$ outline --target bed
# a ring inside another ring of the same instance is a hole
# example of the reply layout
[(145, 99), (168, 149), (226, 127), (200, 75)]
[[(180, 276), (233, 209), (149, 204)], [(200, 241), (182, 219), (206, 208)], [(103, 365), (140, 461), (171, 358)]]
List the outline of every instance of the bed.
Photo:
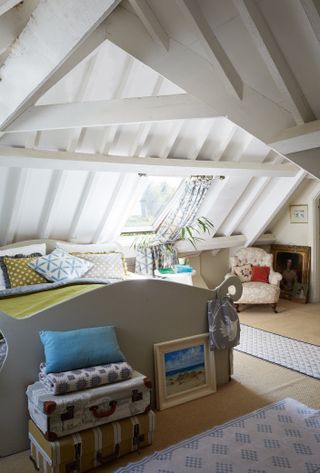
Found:
[[(3, 335), (7, 345), (7, 351), (0, 373), (0, 456), (6, 456), (28, 448), (27, 427), (28, 412), (25, 393), (26, 387), (37, 379), (40, 363), (43, 359), (43, 351), (38, 332), (42, 330), (69, 330), (83, 327), (107, 325), (111, 324), (116, 327), (119, 343), (128, 361), (137, 369), (153, 379), (153, 344), (160, 342), (207, 332), (207, 301), (213, 297), (215, 291), (221, 296), (229, 292), (236, 301), (241, 295), (241, 284), (238, 278), (232, 277), (212, 291), (157, 279), (131, 279), (107, 285), (99, 285), (92, 290), (83, 293), (33, 314), (22, 318), (13, 318), (0, 310), (0, 331)], [(216, 376), (218, 386), (228, 382), (231, 374), (230, 354), (229, 350), (220, 350), (215, 354)]]

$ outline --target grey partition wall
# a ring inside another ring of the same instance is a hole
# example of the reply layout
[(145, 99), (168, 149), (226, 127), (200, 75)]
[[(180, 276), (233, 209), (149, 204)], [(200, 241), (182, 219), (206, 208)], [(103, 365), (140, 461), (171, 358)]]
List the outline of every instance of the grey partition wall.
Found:
[[(119, 343), (129, 363), (137, 370), (153, 379), (153, 344), (207, 332), (207, 301), (213, 297), (213, 291), (206, 290), (161, 280), (133, 280), (113, 284), (89, 292), (23, 319), (14, 319), (0, 312), (0, 330), (7, 341), (8, 352), (0, 373), (0, 456), (5, 456), (28, 448), (27, 427), (28, 414), (25, 392), (27, 385), (33, 383), (38, 378), (39, 366), (44, 357), (43, 350), (38, 334), (39, 330), (69, 330), (77, 328), (112, 324), (116, 327)], [(216, 352), (216, 377), (218, 386), (229, 381), (230, 371), (228, 350)], [(231, 278), (217, 289), (221, 295), (226, 293), (231, 286), (236, 287), (233, 298), (238, 299), (241, 294), (241, 282), (236, 278)]]

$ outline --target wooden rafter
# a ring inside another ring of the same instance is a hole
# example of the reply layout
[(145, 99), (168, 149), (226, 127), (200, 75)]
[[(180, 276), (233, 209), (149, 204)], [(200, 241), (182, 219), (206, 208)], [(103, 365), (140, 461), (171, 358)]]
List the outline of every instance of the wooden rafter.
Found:
[[(157, 46), (147, 32), (142, 29), (138, 18), (119, 6), (104, 23), (107, 38), (118, 46), (144, 63), (213, 109), (219, 116), (226, 116), (235, 123), (267, 143), (278, 132), (276, 131), (295, 125), (291, 114), (273, 102), (246, 85), (244, 85), (243, 101), (239, 100), (230, 94), (208, 61), (184, 45), (172, 39), (170, 41), (170, 48), (166, 52)], [(170, 8), (170, 3), (166, 3), (167, 7)]]
[(176, 1), (188, 20), (190, 21), (207, 53), (211, 61), (220, 74), (227, 87), (231, 91), (241, 100), (243, 96), (243, 82), (239, 75), (211, 28), (201, 11), (200, 7), (192, 0), (176, 0)]
[(29, 132), (43, 130), (98, 127), (122, 124), (152, 122), (166, 120), (205, 118), (216, 116), (214, 110), (188, 94), (178, 94), (176, 95), (167, 95), (120, 99), (105, 101), (84, 102), (33, 106), (2, 131), (7, 133), (22, 132)]
[(260, 53), (275, 82), (286, 98), (297, 124), (313, 120), (315, 116), (284, 56), (258, 6), (254, 0), (234, 0), (234, 4), (238, 10), (245, 25), (252, 37), (254, 42)]
[[(119, 4), (120, 0), (87, 0), (80, 2), (76, 0), (48, 0), (44, 2), (40, 2), (23, 32), (16, 42), (14, 52), (6, 59), (0, 84), (0, 122), (4, 127), (30, 106), (39, 96), (39, 89), (43, 94), (43, 86), (62, 69), (65, 62), (70, 58), (74, 61), (76, 51), (85, 43), (92, 31), (96, 30), (99, 25)], [(36, 72), (32, 74), (23, 73), (26, 66)], [(80, 56), (86, 53), (86, 47)], [(51, 47), (54, 37), (54, 48)]]
[(0, 149), (0, 166), (4, 163), (11, 166), (36, 168), (62, 169), (112, 172), (110, 171), (119, 172), (125, 171), (131, 173), (138, 173), (142, 172), (154, 175), (174, 175), (185, 176), (198, 174), (205, 175), (224, 175), (275, 176), (282, 177), (295, 176), (297, 172), (297, 168), (290, 164), (280, 164), (276, 165), (251, 162), (238, 162), (206, 161), (179, 159), (170, 159), (130, 156), (121, 156), (103, 155), (84, 153), (75, 153), (64, 151), (53, 151), (10, 147), (2, 146)]

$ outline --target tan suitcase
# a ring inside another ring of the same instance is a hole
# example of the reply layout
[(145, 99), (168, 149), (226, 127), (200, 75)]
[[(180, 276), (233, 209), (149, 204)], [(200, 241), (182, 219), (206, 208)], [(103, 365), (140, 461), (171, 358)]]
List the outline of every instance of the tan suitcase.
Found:
[(150, 410), (147, 414), (143, 414), (82, 431), (78, 433), (72, 434), (52, 442), (47, 441), (41, 432), (31, 420), (29, 422), (29, 436), (31, 448), (30, 458), (36, 468), (42, 473), (79, 473), (86, 472), (95, 467), (108, 463), (121, 456), (151, 444), (155, 427), (155, 416), (154, 412)]

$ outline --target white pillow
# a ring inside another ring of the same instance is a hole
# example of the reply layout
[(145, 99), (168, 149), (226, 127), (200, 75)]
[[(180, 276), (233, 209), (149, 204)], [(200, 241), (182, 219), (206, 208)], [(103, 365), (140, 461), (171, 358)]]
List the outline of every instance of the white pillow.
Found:
[(121, 251), (121, 245), (117, 242), (113, 241), (113, 242), (97, 244), (79, 244), (64, 242), (56, 241), (56, 247), (64, 250), (70, 253), (89, 253), (102, 252)]
[(103, 254), (84, 254), (78, 255), (81, 259), (85, 259), (93, 264), (93, 267), (82, 277), (87, 278), (94, 278), (117, 279), (125, 279), (126, 275), (126, 269), (125, 260), (122, 253), (114, 252)]
[[(0, 250), (0, 257), (7, 256), (15, 256), (21, 254), (26, 256), (30, 255), (34, 253), (38, 253), (42, 255), (46, 255), (46, 246), (45, 242), (40, 244), (33, 244), (25, 246), (8, 248)], [(6, 289), (5, 279), (4, 278), (2, 269), (0, 267), (0, 290), (2, 290)]]
[(62, 249), (56, 249), (48, 255), (39, 257), (27, 264), (31, 267), (31, 268), (51, 282), (57, 282), (68, 281), (80, 277), (93, 267), (93, 263), (71, 255)]

